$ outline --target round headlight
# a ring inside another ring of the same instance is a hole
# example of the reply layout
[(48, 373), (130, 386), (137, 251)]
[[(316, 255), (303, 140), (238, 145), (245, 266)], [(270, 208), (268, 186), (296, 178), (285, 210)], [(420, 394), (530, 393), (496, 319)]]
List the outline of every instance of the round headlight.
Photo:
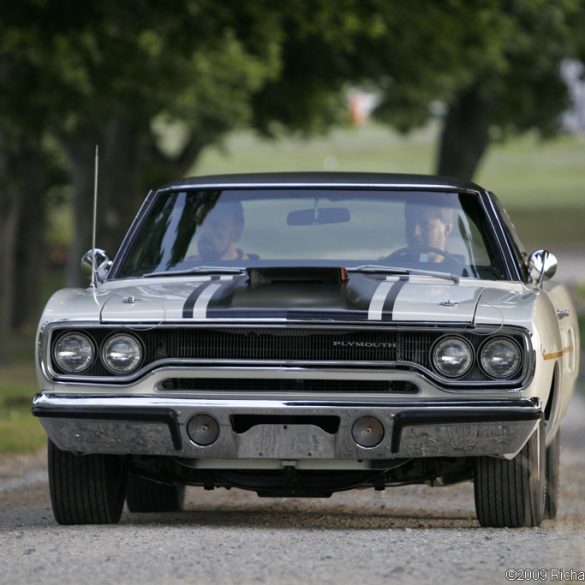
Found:
[(80, 333), (68, 333), (61, 336), (57, 341), (54, 347), (53, 352), (54, 361), (61, 370), (68, 373), (79, 373), (89, 368), (94, 359), (95, 352), (94, 345), (88, 336)]
[(459, 337), (446, 337), (438, 341), (435, 346), (432, 353), (432, 361), (435, 368), (440, 374), (449, 377), (459, 377), (465, 374), (471, 368), (473, 361), (473, 352), (471, 346), (463, 339)]
[(483, 369), (489, 376), (497, 378), (506, 378), (512, 376), (519, 368), (521, 364), (521, 350), (517, 343), (510, 339), (506, 338), (499, 338), (486, 342), (481, 350), (480, 357), (480, 362)]
[(111, 336), (105, 343), (102, 350), (102, 359), (104, 364), (107, 369), (116, 374), (126, 374), (135, 370), (139, 365), (142, 359), (142, 348), (140, 343), (134, 336), (123, 334)]

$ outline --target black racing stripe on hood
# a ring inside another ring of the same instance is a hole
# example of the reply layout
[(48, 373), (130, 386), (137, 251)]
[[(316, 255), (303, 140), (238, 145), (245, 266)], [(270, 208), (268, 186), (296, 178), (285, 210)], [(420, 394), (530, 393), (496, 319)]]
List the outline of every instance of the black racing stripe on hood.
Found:
[[(246, 319), (317, 320), (329, 320), (337, 322), (360, 321), (368, 321), (368, 309), (373, 295), (382, 281), (378, 278), (355, 274), (348, 280), (338, 284), (300, 281), (253, 284), (249, 279), (236, 277), (212, 295), (206, 308), (205, 319)], [(191, 301), (196, 318), (201, 299), (194, 292), (195, 298)]]
[(406, 276), (401, 276), (398, 281), (395, 282), (388, 293), (383, 307), (382, 316), (382, 321), (393, 321), (393, 313), (396, 300), (401, 290), (408, 281), (410, 277)]
[(198, 298), (201, 294), (211, 283), (220, 279), (220, 275), (213, 275), (210, 280), (202, 283), (198, 283), (195, 288), (187, 298), (184, 304), (182, 314), (183, 318), (188, 319), (192, 319), (194, 315), (194, 306)]

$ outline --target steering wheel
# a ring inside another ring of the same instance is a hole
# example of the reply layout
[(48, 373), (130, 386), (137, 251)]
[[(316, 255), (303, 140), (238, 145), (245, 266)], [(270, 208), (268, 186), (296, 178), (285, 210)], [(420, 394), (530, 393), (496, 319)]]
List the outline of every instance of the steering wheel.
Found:
[(455, 256), (444, 250), (430, 246), (416, 246), (414, 247), (404, 247), (394, 251), (384, 259), (387, 261), (407, 261), (426, 253), (431, 253), (439, 255), (458, 266), (464, 266)]

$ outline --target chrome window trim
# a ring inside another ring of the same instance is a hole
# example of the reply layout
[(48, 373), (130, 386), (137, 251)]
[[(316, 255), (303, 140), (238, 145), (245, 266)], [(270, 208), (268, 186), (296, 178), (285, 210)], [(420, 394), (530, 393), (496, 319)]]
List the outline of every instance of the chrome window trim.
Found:
[[(492, 227), (495, 228), (497, 244), (501, 251), (502, 257), (508, 268), (508, 274), (509, 280), (513, 281), (524, 282), (522, 276), (514, 259), (514, 255), (506, 234), (506, 230), (504, 226), (498, 210), (490, 193), (486, 190), (485, 194), (488, 204), (484, 209), (487, 211), (486, 215), (492, 223)], [(485, 198), (481, 197), (482, 201)]]
[(188, 183), (168, 186), (157, 190), (154, 194), (193, 189), (199, 190), (212, 189), (254, 189), (261, 190), (275, 188), (284, 188), (295, 189), (312, 188), (351, 189), (355, 188), (362, 189), (397, 189), (420, 190), (442, 190), (480, 194), (480, 190), (442, 183), (432, 184), (408, 183), (387, 183), (349, 182), (345, 183), (335, 182), (288, 182), (258, 183), (252, 182), (232, 183), (212, 182), (210, 183)]

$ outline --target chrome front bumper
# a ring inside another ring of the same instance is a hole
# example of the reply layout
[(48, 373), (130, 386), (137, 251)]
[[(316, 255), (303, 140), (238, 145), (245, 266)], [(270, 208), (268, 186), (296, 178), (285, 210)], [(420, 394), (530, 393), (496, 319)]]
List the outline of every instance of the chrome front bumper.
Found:
[[(33, 399), (33, 414), (39, 418), (51, 440), (61, 449), (81, 453), (108, 453), (171, 456), (195, 460), (220, 459), (244, 462), (273, 460), (302, 461), (368, 461), (424, 457), (454, 457), (488, 455), (510, 458), (517, 454), (534, 431), (543, 414), (536, 401), (524, 399), (508, 400), (367, 402), (244, 400), (226, 400), (175, 398), (152, 396), (78, 396), (41, 393)], [(187, 432), (187, 423), (197, 414), (211, 415), (219, 423), (219, 435), (216, 441), (206, 447), (195, 444)], [(358, 418), (371, 415), (383, 423), (384, 435), (380, 443), (370, 448), (359, 446), (352, 436), (352, 427)], [(336, 420), (334, 432), (320, 424), (319, 420)], [(240, 429), (235, 420), (250, 420)]]

